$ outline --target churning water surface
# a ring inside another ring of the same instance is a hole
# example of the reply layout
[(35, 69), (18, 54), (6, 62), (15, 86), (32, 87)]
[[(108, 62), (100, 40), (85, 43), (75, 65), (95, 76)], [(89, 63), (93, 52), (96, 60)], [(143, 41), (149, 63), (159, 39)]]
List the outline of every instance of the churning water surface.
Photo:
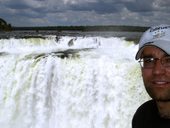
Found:
[(134, 58), (138, 47), (134, 42), (126, 41), (122, 38), (97, 36), (89, 37), (83, 37), (79, 36), (75, 37), (69, 36), (63, 36), (59, 37), (53, 36), (49, 36), (45, 38), (37, 38), (17, 39), (13, 38), (7, 39), (0, 39), (0, 120), (0, 126), (3, 128), (131, 128), (131, 121), (134, 113), (139, 105), (148, 99), (149, 99), (144, 89), (141, 78), (140, 67)]

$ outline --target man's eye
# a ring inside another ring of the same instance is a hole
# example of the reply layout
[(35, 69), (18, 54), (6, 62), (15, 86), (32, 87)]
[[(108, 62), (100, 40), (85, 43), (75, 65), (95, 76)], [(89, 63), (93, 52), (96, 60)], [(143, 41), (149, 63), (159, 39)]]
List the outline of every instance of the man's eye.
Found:
[(150, 63), (154, 62), (154, 58), (144, 58), (144, 62), (146, 63)]
[(170, 63), (170, 57), (166, 58), (165, 57), (165, 61), (166, 63)]

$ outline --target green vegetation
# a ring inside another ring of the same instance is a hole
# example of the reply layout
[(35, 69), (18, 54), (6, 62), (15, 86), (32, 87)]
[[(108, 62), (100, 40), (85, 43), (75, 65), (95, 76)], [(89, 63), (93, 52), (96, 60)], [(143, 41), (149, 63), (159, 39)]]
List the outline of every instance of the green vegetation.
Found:
[(113, 25), (105, 25), (89, 26), (47, 26), (31, 27), (19, 27), (11, 26), (11, 24), (7, 24), (7, 22), (1, 18), (0, 19), (0, 31), (16, 31), (18, 30), (23, 31), (27, 31), (32, 30), (38, 32), (44, 30), (42, 31), (47, 31), (52, 30), (60, 32), (65, 31), (80, 31), (85, 32), (92, 31), (90, 32), (97, 31), (118, 31), (116, 32), (120, 31), (135, 32), (143, 32), (149, 27), (133, 26), (129, 26)]
[(12, 29), (11, 25), (9, 24), (7, 24), (7, 22), (1, 18), (0, 19), (0, 31), (11, 31)]
[[(0, 39), (5, 38), (7, 39), (11, 37), (20, 38), (47, 38), (43, 35), (51, 34), (49, 35), (57, 35), (57, 38), (56, 38), (58, 41), (58, 37), (64, 35), (79, 35), (83, 36), (87, 34), (92, 35), (108, 32), (110, 33), (110, 35), (114, 33), (115, 35), (112, 36), (122, 37), (122, 36), (128, 41), (138, 42), (141, 35), (141, 33), (142, 33), (148, 29), (148, 27), (140, 26), (133, 26), (109, 25), (105, 25), (87, 26), (42, 26), (20, 27), (12, 26), (9, 24), (7, 24), (7, 22), (1, 18), (0, 19)], [(128, 33), (126, 37), (125, 33), (123, 34), (125, 35), (122, 35), (122, 32), (127, 32), (131, 33), (129, 36)], [(108, 35), (104, 35), (102, 36), (106, 36)], [(8, 33), (3, 33), (6, 32)], [(116, 35), (115, 33), (116, 31)]]
[(53, 26), (37, 27), (13, 27), (13, 30), (34, 30), (38, 32), (38, 31), (45, 30), (55, 30), (60, 32), (63, 31), (80, 31), (84, 32), (89, 31), (120, 31), (135, 32), (144, 32), (148, 27), (132, 26), (117, 26), (111, 25), (108, 25), (104, 26)]

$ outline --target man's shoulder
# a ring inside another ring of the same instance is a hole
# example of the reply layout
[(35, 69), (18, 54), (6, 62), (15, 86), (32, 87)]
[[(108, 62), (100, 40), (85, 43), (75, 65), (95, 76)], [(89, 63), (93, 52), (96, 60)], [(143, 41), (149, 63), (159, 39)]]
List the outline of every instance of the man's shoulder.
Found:
[(136, 112), (143, 112), (141, 113), (145, 112), (149, 113), (146, 111), (152, 112), (150, 111), (155, 111), (153, 112), (157, 111), (156, 102), (154, 100), (151, 100), (147, 101), (140, 106), (137, 110)]
[(143, 104), (139, 107), (134, 115), (132, 122), (132, 124), (133, 128), (142, 128), (148, 126), (150, 127), (155, 120), (157, 120), (158, 116), (158, 112), (155, 101), (151, 100), (149, 101), (148, 101)]

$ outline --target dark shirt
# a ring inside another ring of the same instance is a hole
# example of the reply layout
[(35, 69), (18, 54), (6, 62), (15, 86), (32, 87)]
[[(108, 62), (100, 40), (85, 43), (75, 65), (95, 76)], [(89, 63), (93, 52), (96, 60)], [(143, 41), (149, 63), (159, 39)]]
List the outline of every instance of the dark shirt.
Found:
[(132, 120), (132, 128), (170, 128), (170, 119), (161, 118), (159, 115), (158, 110), (156, 104), (156, 102), (152, 100), (145, 102), (144, 104), (139, 107), (134, 115), (134, 116)]

